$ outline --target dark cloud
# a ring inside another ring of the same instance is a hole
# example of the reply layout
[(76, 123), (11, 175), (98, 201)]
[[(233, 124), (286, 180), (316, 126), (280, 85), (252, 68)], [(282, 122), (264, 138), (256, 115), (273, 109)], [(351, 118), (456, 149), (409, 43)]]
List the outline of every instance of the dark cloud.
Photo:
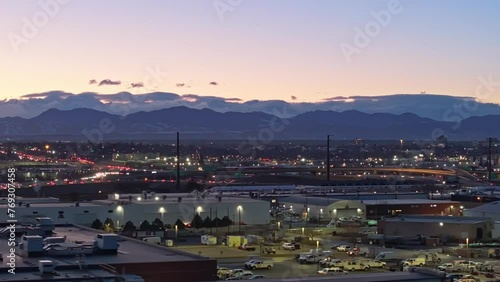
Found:
[(185, 85), (185, 83), (178, 83), (177, 82), (176, 87), (184, 87)]
[(218, 82), (213, 81), (209, 83), (209, 85), (216, 86), (220, 85), (219, 84)]
[(346, 100), (354, 97), (337, 96), (334, 97), (324, 98), (323, 101), (333, 101)]
[(99, 86), (108, 85), (120, 85), (121, 83), (121, 81), (113, 81), (109, 79), (105, 79), (100, 81)]
[(140, 82), (136, 82), (138, 83), (131, 83), (131, 87), (134, 88), (140, 88), (144, 87), (144, 83)]
[(197, 99), (201, 97), (199, 95), (191, 94), (186, 94), (181, 96), (182, 98), (186, 98)]
[(296, 100), (297, 98), (297, 97), (292, 95), (291, 98), (292, 100)]
[(93, 79), (89, 81), (89, 84), (97, 84), (97, 81), (94, 79)]
[(242, 102), (243, 100), (239, 98), (227, 98), (225, 99), (224, 100), (224, 101), (229, 102)]

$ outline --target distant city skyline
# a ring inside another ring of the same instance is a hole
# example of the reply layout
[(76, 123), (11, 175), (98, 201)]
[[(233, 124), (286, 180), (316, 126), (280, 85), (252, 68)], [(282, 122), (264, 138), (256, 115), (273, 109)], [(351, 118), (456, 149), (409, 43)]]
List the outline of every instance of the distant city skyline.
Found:
[(500, 103), (499, 38), (495, 35), (500, 22), (497, 15), (500, 5), (498, 1), (438, 1), (425, 0), (405, 1), (384, 0), (336, 1), (319, 0), (314, 2), (277, 0), (269, 1), (186, 0), (178, 1), (128, 1), (126, 6), (116, 0), (105, 1), (33, 0), (21, 1), (7, 0), (0, 2), (0, 35), (0, 72), (3, 82), (0, 86), (0, 99), (19, 99), (22, 95), (58, 90), (74, 93), (89, 92), (112, 94), (123, 91), (139, 94), (157, 91), (241, 99), (242, 101), (279, 99), (290, 102), (319, 102), (336, 96), (372, 96), (422, 92), (474, 98), (483, 102)]

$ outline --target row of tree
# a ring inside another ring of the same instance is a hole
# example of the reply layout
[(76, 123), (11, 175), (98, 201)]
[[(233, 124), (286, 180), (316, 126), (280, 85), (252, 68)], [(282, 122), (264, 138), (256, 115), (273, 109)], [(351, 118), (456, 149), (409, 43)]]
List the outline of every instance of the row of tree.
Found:
[[(145, 220), (141, 222), (139, 228), (136, 227), (133, 222), (127, 221), (123, 227), (122, 232), (130, 232), (138, 230), (145, 231), (156, 231), (175, 228), (176, 225), (179, 230), (185, 229), (189, 227), (198, 229), (201, 228), (208, 228), (227, 227), (233, 225), (233, 221), (227, 216), (224, 216), (221, 220), (217, 217), (213, 219), (207, 216), (204, 220), (197, 212), (191, 221), (190, 225), (186, 225), (182, 220), (178, 219), (174, 224), (175, 225), (165, 224), (161, 219), (157, 218), (152, 222)], [(113, 220), (108, 217), (104, 222), (104, 223), (97, 219), (92, 223), (91, 228), (100, 230), (104, 230), (108, 232), (112, 232), (115, 228)]]

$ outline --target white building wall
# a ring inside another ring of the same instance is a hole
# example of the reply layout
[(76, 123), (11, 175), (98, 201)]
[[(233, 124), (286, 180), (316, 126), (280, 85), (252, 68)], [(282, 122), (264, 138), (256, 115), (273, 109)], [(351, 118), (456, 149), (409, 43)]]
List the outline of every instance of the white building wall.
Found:
[[(203, 219), (210, 215), (210, 209), (213, 218), (217, 217), (221, 218), (228, 215), (233, 222), (238, 222), (240, 217), (243, 223), (251, 225), (268, 223), (270, 216), (269, 210), (270, 204), (264, 201), (253, 201), (238, 203), (233, 201), (225, 203), (223, 202), (178, 203), (174, 202), (167, 203), (163, 202), (143, 204), (114, 205), (70, 206), (61, 206), (51, 207), (49, 206), (37, 207), (33, 205), (30, 207), (15, 207), (16, 217), (19, 223), (34, 223), (37, 217), (49, 217), (53, 219), (55, 224), (76, 224), (89, 225), (97, 218), (103, 221), (108, 217), (112, 219), (116, 225), (121, 225), (130, 220), (137, 226), (144, 220), (153, 221), (157, 218), (161, 219), (165, 224), (174, 224), (178, 218), (185, 222), (190, 222), (197, 211)], [(0, 214), (0, 222), (6, 223), (8, 218), (6, 212)], [(63, 218), (60, 216), (62, 211)]]

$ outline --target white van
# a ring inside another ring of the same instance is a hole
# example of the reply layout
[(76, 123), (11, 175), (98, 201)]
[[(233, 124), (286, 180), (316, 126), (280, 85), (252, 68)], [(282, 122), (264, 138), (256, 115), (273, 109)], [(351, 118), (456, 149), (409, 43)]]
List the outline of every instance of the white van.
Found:
[(157, 244), (160, 245), (161, 243), (161, 238), (159, 237), (146, 237), (142, 239), (142, 241), (153, 244)]

